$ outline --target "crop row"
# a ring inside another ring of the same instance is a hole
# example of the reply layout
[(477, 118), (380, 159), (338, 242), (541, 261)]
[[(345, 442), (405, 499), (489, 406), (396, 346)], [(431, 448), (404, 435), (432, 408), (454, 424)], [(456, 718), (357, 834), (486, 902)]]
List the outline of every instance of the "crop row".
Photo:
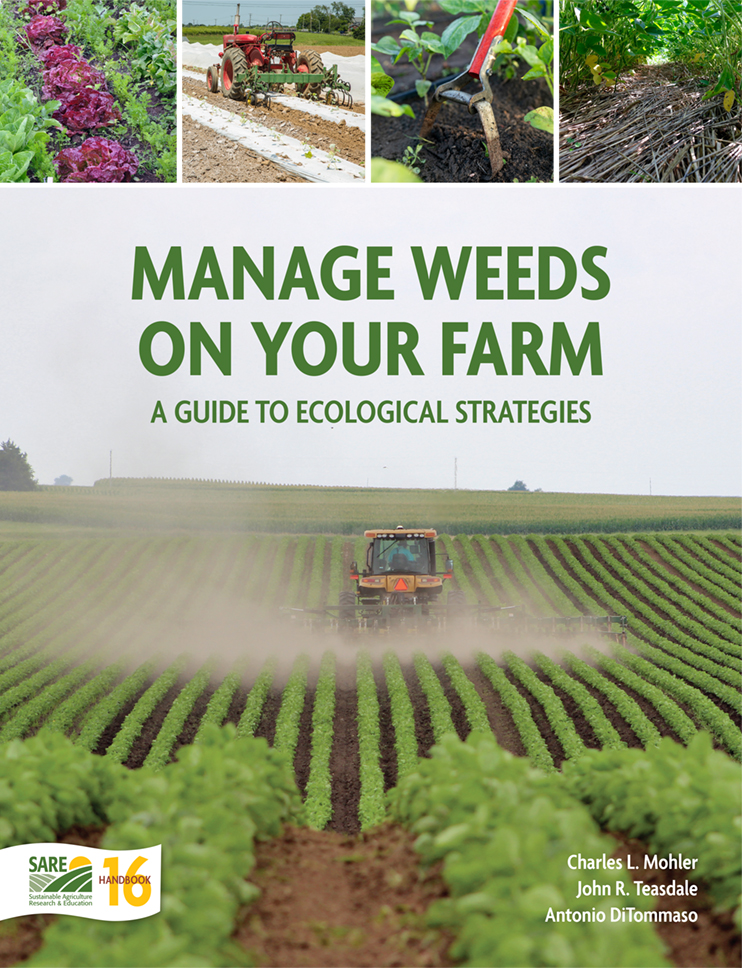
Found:
[[(536, 966), (552, 963), (667, 968), (662, 941), (652, 929), (654, 899), (635, 891), (622, 865), (601, 870), (600, 881), (611, 889), (598, 897), (578, 889), (584, 873), (564, 862), (571, 854), (597, 858), (614, 852), (616, 842), (600, 829), (642, 839), (660, 858), (692, 848), (697, 864), (688, 879), (701, 880), (721, 912), (738, 905), (740, 867), (738, 849), (739, 767), (699, 735), (686, 748), (667, 739), (648, 750), (589, 750), (559, 773), (544, 772), (503, 750), (486, 731), (474, 729), (465, 744), (451, 731), (398, 782), (381, 814), (408, 827), (425, 868), (437, 864), (449, 890), (426, 912), (427, 925), (446, 928), (454, 939), (449, 956), (460, 963)], [(141, 848), (148, 840), (161, 843), (168, 862), (163, 865), (161, 916), (121, 924), (60, 917), (45, 929), (43, 950), (31, 959), (30, 965), (53, 964), (223, 964), (241, 954), (232, 940), (237, 912), (260, 894), (250, 880), (256, 859), (256, 841), (278, 836), (283, 821), (304, 821), (286, 754), (270, 750), (264, 742), (238, 738), (233, 726), (220, 730), (210, 723), (201, 741), (159, 771), (127, 771), (109, 758), (93, 756), (61, 735), (45, 732), (22, 744), (0, 746), (2, 816), (0, 847), (47, 840), (77, 825), (107, 825), (102, 846), (118, 850)], [(630, 897), (634, 918), (603, 927), (618, 896)], [(333, 663), (324, 658), (319, 679), (332, 679)], [(567, 908), (573, 913), (568, 922), (554, 914)], [(365, 658), (358, 664), (363, 676), (370, 667)], [(209, 890), (204, 892), (202, 875), (208, 875)]]
[[(179, 646), (169, 629), (184, 622), (207, 631), (215, 623), (235, 622), (235, 641), (249, 659), (251, 633), (245, 627), (247, 598), (270, 617), (279, 604), (313, 607), (336, 600), (347, 583), (347, 563), (363, 556), (365, 539), (235, 536), (221, 539), (178, 536), (67, 541), (8, 540), (0, 548), (0, 738), (26, 734), (51, 720), (94, 750), (105, 733), (111, 753), (126, 761), (148, 718), (185, 676), (183, 660), (171, 665)], [(678, 544), (711, 560), (739, 567), (732, 535), (723, 545), (697, 536), (604, 539), (478, 536), (443, 539), (456, 565), (454, 582), (473, 603), (523, 604), (530, 613), (543, 618), (612, 612), (628, 616), (629, 650), (611, 644), (585, 661), (572, 652), (557, 664), (538, 657), (535, 668), (510, 654), (494, 660), (502, 648), (495, 632), (479, 666), (512, 719), (526, 752), (547, 768), (564, 756), (576, 756), (585, 742), (614, 745), (614, 714), (634, 733), (621, 733), (622, 741), (652, 743), (667, 729), (686, 742), (697, 728), (709, 729), (734, 756), (740, 751), (739, 647), (734, 615), (725, 616), (725, 601), (696, 586), (687, 596), (672, 575)], [(436, 740), (452, 729), (452, 704), (461, 710), (466, 730), (490, 728), (473, 686), (451, 655), (436, 672), (422, 655), (414, 663)], [(157, 748), (160, 765), (168, 760), (186, 721), (193, 720), (196, 700), (207, 709), (207, 722), (224, 720), (248, 668), (244, 662), (222, 683), (209, 668), (200, 672), (201, 689), (181, 699)], [(384, 667), (402, 776), (416, 749), (401, 671), (388, 662)], [(241, 735), (254, 734), (275, 675), (273, 666), (250, 671), (256, 677), (238, 722)], [(304, 696), (315, 687), (305, 679), (292, 708), (282, 711), (276, 743), (294, 750)], [(567, 719), (587, 722), (590, 730), (576, 743)], [(127, 655), (136, 671), (125, 677), (116, 662)], [(544, 717), (549, 726), (537, 727), (533, 712)], [(648, 558), (644, 548), (657, 549), (657, 558)], [(364, 672), (360, 694), (371, 682)], [(552, 754), (543, 743), (551, 734)]]
[[(435, 743), (449, 733), (494, 732), (507, 744), (495, 711), (500, 703), (526, 752), (538, 767), (550, 772), (565, 759), (579, 759), (588, 747), (623, 748), (627, 745), (655, 746), (664, 734), (688, 742), (699, 729), (709, 729), (734, 757), (742, 755), (740, 727), (703, 695), (645, 659), (615, 643), (614, 659), (590, 649), (587, 661), (568, 651), (560, 664), (537, 652), (532, 666), (513, 653), (505, 652), (500, 661), (481, 651), (475, 665), (466, 666), (448, 652), (443, 654), (437, 667), (422, 653), (417, 653), (406, 674), (394, 654), (385, 653), (380, 671), (389, 695), (394, 749), (384, 753), (396, 761), (398, 779), (411, 770), (418, 751), (416, 710), (410, 699), (408, 676), (413, 675), (421, 691)], [(300, 745), (309, 745), (308, 807), (318, 827), (328, 823), (331, 799), (330, 754), (334, 740), (335, 656), (328, 651), (315, 675), (306, 655), (298, 655), (273, 714), (266, 703), (275, 679), (275, 661), (267, 661), (237, 707), (233, 701), (242, 681), (238, 672), (230, 672), (218, 683), (212, 661), (185, 677), (186, 659), (182, 656), (153, 679), (151, 661), (123, 679), (121, 666), (116, 664), (97, 672), (89, 660), (70, 669), (48, 666), (59, 675), (3, 724), (0, 741), (31, 734), (43, 722), (69, 733), (86, 749), (97, 749), (105, 732), (107, 736), (105, 753), (111, 760), (161, 769), (184, 742), (199, 741), (206, 727), (232, 720), (240, 735), (270, 735), (275, 746), (293, 760)], [(357, 661), (357, 730), (360, 760), (361, 820), (363, 827), (376, 823), (383, 801), (384, 783), (381, 766), (378, 684), (370, 655), (361, 651)], [(196, 700), (211, 692), (210, 701), (201, 700), (201, 713), (194, 712)], [(311, 729), (302, 729), (302, 717), (311, 715)]]
[(29, 0), (28, 5), (4, 5), (0, 12), (0, 150), (0, 181), (120, 182), (133, 180), (143, 159), (140, 180), (171, 180), (175, 179), (175, 93), (176, 79), (174, 6), (167, 0), (148, 0), (147, 7), (115, 0), (95, 5), (92, 0)]

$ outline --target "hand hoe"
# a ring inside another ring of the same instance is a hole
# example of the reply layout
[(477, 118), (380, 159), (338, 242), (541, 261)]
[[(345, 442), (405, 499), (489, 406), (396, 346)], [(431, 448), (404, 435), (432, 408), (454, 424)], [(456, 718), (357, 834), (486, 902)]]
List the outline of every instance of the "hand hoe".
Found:
[[(493, 177), (504, 165), (498, 130), (492, 107), (493, 95), (489, 80), (489, 72), (496, 56), (495, 47), (502, 40), (518, 0), (499, 0), (486, 31), (481, 39), (468, 68), (463, 73), (439, 86), (424, 118), (420, 133), (420, 138), (425, 138), (430, 131), (444, 100), (466, 105), (470, 113), (478, 112), (484, 131)], [(482, 88), (478, 93), (466, 94), (462, 89), (471, 81), (478, 79)]]

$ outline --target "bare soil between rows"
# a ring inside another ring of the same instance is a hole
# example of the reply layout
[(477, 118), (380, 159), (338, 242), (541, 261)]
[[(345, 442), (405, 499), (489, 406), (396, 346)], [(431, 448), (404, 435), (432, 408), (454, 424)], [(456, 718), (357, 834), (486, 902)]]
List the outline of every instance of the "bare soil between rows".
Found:
[(257, 964), (266, 966), (348, 968), (367, 966), (446, 966), (454, 964), (445, 956), (453, 938), (427, 927), (424, 914), (432, 901), (448, 893), (436, 867), (423, 874), (413, 847), (414, 837), (398, 825), (385, 824), (358, 836), (286, 826), (282, 836), (257, 846), (255, 867), (249, 879), (261, 889), (261, 897), (243, 912), (236, 929), (235, 940), (257, 959)]
[[(268, 127), (284, 135), (290, 136), (312, 147), (329, 153), (334, 150), (340, 158), (361, 166), (365, 165), (365, 134), (359, 128), (347, 125), (344, 119), (338, 124), (289, 107), (273, 99), (266, 107), (263, 103), (253, 105), (223, 97), (220, 93), (213, 94), (207, 89), (204, 72), (204, 81), (200, 82), (188, 77), (183, 78), (183, 92), (205, 103)], [(279, 166), (184, 115), (182, 142), (182, 176), (184, 182), (287, 182), (304, 183), (304, 179), (286, 172)], [(355, 115), (364, 113), (362, 109), (341, 109)]]

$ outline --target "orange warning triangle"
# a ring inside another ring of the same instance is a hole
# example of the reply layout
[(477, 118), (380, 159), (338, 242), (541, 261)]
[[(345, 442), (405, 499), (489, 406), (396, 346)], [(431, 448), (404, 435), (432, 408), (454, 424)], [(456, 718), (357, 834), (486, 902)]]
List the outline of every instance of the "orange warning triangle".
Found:
[(406, 582), (403, 578), (399, 578), (394, 587), (394, 591), (403, 590), (408, 590), (408, 586)]

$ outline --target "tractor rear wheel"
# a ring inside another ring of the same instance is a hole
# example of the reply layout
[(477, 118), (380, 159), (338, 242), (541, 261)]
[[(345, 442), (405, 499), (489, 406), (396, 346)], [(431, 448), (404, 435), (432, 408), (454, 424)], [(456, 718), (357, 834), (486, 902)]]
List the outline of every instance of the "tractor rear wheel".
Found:
[(224, 53), (222, 61), (221, 82), (222, 95), (232, 99), (241, 100), (244, 96), (244, 84), (236, 82), (235, 78), (240, 74), (247, 72), (247, 61), (244, 53), (239, 47), (229, 47)]
[[(299, 53), (297, 57), (297, 67), (306, 66), (306, 72), (310, 74), (325, 74), (325, 68), (320, 54), (314, 50), (308, 49)], [(296, 86), (298, 93), (303, 94), (317, 95), (321, 94), (322, 82), (304, 84), (297, 82)]]
[(340, 624), (347, 626), (354, 625), (356, 621), (356, 597), (354, 592), (350, 591), (342, 591), (339, 597), (339, 616)]
[(211, 93), (217, 93), (219, 85), (218, 78), (218, 68), (215, 66), (209, 66), (206, 73), (207, 87)]

